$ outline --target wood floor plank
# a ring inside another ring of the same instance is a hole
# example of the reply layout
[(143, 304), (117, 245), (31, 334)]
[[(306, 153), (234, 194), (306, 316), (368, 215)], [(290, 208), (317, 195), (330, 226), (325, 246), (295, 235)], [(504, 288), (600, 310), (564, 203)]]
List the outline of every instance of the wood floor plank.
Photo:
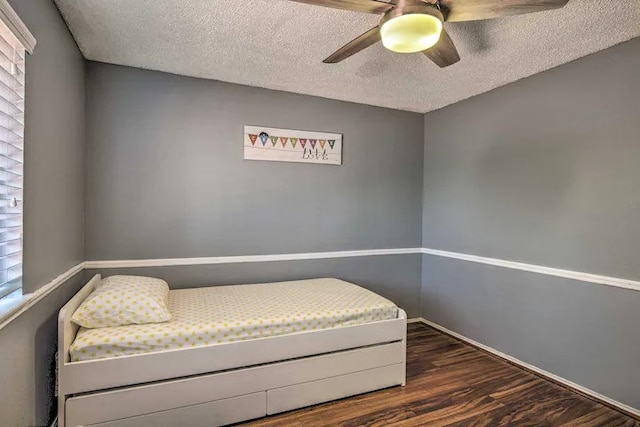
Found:
[(393, 424), (394, 427), (421, 427), (427, 425), (435, 427), (441, 427), (448, 426), (457, 422), (482, 415), (487, 412), (503, 407), (503, 405), (497, 402), (488, 396), (482, 397), (445, 407), (438, 410), (422, 414), (410, 419)]
[(548, 425), (546, 423), (531, 419), (529, 415), (522, 412), (518, 412), (507, 406), (498, 409), (487, 412), (476, 417), (466, 419), (462, 421), (450, 424), (448, 427), (498, 427), (521, 426), (534, 426), (539, 427)]
[(634, 420), (628, 417), (620, 417), (618, 413), (602, 405), (596, 405), (599, 407), (594, 410), (561, 425), (561, 427), (640, 427), (640, 421)]
[(383, 426), (412, 427), (424, 426), (461, 427), (559, 426), (568, 427), (640, 427), (639, 421), (532, 373), (422, 324), (409, 324), (407, 336), (407, 386), (395, 387), (265, 418), (241, 425), (255, 427), (319, 427), (330, 426), (353, 427), (359, 426), (374, 427)]

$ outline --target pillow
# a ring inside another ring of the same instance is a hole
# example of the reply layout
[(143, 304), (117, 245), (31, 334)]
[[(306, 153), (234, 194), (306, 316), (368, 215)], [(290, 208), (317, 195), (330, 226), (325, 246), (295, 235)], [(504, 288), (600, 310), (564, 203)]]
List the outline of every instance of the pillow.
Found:
[(169, 288), (167, 283), (161, 279), (137, 276), (116, 275), (105, 278), (78, 308), (72, 316), (71, 320), (78, 325), (88, 328), (113, 327), (134, 324), (141, 324), (163, 322), (172, 319), (168, 307), (168, 298)]

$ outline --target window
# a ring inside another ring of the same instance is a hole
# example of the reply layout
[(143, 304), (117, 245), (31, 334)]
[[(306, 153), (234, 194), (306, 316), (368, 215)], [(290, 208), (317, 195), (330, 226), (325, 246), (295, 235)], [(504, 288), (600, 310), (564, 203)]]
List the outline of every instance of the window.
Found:
[(0, 0), (0, 299), (22, 288), (22, 249), (23, 215), (24, 112), (25, 86), (25, 58), (27, 50), (31, 52), (36, 42), (5, 0)]
[(22, 234), (23, 180), (24, 84), (24, 62), (25, 49), (3, 22), (0, 28), (0, 298), (22, 287)]

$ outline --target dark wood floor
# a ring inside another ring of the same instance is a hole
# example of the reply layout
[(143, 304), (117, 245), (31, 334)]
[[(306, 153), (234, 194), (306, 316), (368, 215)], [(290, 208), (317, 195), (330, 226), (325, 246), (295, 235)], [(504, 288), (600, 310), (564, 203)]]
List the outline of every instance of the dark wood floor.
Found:
[(255, 427), (291, 426), (298, 427), (329, 426), (564, 426), (611, 426), (640, 427), (640, 422), (598, 403), (421, 324), (411, 324), (408, 331), (407, 370), (407, 387), (397, 387), (261, 419), (243, 425)]

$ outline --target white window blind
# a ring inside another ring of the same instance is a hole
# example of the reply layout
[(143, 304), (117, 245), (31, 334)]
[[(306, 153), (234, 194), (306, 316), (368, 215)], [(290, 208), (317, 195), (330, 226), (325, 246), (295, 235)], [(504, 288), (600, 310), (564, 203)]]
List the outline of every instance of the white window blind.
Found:
[(25, 47), (3, 18), (0, 22), (0, 298), (20, 289), (22, 285), (22, 249), (23, 215), (23, 179), (24, 119)]

